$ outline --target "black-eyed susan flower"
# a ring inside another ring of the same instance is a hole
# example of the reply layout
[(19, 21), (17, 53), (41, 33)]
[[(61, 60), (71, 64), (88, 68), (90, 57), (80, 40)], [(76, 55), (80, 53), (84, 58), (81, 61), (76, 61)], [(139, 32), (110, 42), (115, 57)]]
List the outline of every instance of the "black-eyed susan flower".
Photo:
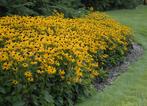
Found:
[[(101, 61), (103, 59), (107, 59), (110, 55), (106, 53), (115, 51), (119, 46), (123, 52), (127, 52), (130, 43), (127, 39), (132, 35), (131, 30), (127, 27), (108, 17), (105, 13), (94, 12), (81, 18), (69, 19), (64, 19), (62, 15), (59, 14), (56, 16), (43, 17), (39, 16), (35, 17), (25, 16), (9, 16), (0, 18), (0, 44), (3, 44), (0, 47), (0, 62), (2, 66), (2, 70), (7, 70), (12, 69), (14, 72), (16, 67), (17, 69), (16, 73), (16, 77), (18, 73), (23, 73), (25, 78), (29, 81), (34, 81), (36, 73), (40, 77), (38, 74), (42, 74), (46, 72), (50, 75), (55, 74), (60, 74), (62, 79), (64, 79), (67, 73), (72, 73), (71, 78), (67, 78), (72, 82), (73, 80), (80, 83), (81, 79), (84, 78), (85, 73), (90, 74), (89, 76), (97, 76), (98, 72), (95, 71), (95, 68), (98, 69), (100, 68), (102, 64), (105, 65), (105, 62)], [(59, 71), (59, 73), (56, 72), (60, 69), (65, 69)], [(96, 57), (95, 54), (100, 54)], [(66, 73), (64, 72), (66, 69)], [(31, 70), (33, 71), (26, 71)]]
[(30, 71), (26, 71), (24, 74), (26, 78), (31, 78), (32, 77), (32, 73)]
[(15, 86), (20, 82), (17, 80), (12, 80), (11, 83)]

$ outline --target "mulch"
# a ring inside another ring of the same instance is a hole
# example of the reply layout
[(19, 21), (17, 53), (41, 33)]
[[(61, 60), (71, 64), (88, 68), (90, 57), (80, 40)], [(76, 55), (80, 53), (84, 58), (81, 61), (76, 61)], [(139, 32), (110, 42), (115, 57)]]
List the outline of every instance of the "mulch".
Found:
[(107, 69), (108, 73), (108, 75), (107, 79), (102, 81), (98, 78), (95, 79), (93, 83), (95, 87), (98, 91), (103, 90), (106, 86), (111, 85), (112, 85), (114, 80), (123, 73), (126, 72), (130, 64), (131, 64), (136, 61), (137, 61), (137, 59), (143, 55), (143, 49), (141, 45), (134, 43), (132, 44), (132, 48), (126, 56), (124, 60), (122, 60), (124, 61), (115, 66), (111, 68)]

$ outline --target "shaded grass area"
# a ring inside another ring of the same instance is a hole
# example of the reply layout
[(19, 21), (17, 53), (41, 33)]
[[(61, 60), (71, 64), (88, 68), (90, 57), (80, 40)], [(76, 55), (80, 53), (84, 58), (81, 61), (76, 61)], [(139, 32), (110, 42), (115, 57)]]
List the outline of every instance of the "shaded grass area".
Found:
[(111, 86), (107, 86), (103, 91), (98, 92), (93, 96), (92, 97), (85, 100), (81, 103), (80, 103), (76, 106), (146, 106), (147, 104), (147, 6), (140, 6), (133, 10), (121, 10), (111, 11), (107, 13), (117, 20), (133, 28), (134, 30), (135, 35), (134, 37), (136, 42), (140, 43), (143, 46), (144, 50), (144, 55), (141, 57), (140, 57), (138, 61), (129, 66), (129, 67), (128, 71), (124, 73), (115, 80)]

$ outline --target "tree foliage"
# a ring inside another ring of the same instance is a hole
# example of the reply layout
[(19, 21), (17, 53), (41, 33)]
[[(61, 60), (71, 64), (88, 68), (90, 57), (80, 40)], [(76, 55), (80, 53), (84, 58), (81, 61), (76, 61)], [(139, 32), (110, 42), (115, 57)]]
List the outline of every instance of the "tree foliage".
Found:
[(115, 9), (130, 8), (134, 8), (138, 5), (144, 2), (142, 1), (144, 0), (81, 0), (83, 4), (87, 7), (92, 7), (96, 10), (106, 10)]
[(38, 15), (44, 15), (49, 16), (47, 15), (52, 15), (53, 11), (56, 10), (65, 14), (65, 17), (76, 17), (80, 16), (86, 12), (87, 10), (85, 9), (90, 9), (88, 8), (93, 7), (94, 10), (106, 10), (122, 8), (133, 8), (137, 6), (138, 4), (143, 3), (143, 0), (0, 0), (0, 16), (11, 15), (13, 14), (18, 15), (29, 15), (33, 16)]
[(33, 16), (38, 15), (47, 15), (47, 16), (52, 14), (54, 10), (56, 10), (64, 13), (66, 17), (71, 17), (78, 16), (83, 13), (87, 10), (83, 9), (82, 3), (81, 5), (80, 0), (0, 0), (0, 16), (10, 15), (14, 14), (19, 15), (29, 15)]

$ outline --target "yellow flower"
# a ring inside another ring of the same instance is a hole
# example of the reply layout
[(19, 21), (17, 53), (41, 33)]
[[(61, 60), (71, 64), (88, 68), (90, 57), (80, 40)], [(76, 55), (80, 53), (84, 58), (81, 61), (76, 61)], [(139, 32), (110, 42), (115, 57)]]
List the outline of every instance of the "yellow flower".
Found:
[(17, 67), (13, 67), (12, 69), (15, 73), (16, 71), (17, 73), (18, 69)]
[(39, 70), (35, 71), (39, 74), (43, 74), (45, 72), (40, 70)]
[(76, 73), (78, 77), (82, 77), (83, 75), (83, 73), (82, 73), (80, 68), (77, 68), (76, 71)]
[(26, 71), (24, 74), (26, 78), (31, 78), (32, 77), (32, 73), (30, 71)]
[(56, 73), (56, 69), (54, 67), (48, 66), (47, 71), (48, 74), (55, 74)]
[(6, 62), (5, 62), (2, 67), (3, 70), (8, 70), (10, 68), (11, 64)]
[(14, 86), (18, 84), (19, 82), (16, 80), (12, 80), (11, 82)]
[(65, 71), (63, 70), (59, 70), (59, 72), (60, 76), (64, 76), (65, 75)]
[(33, 82), (35, 80), (31, 77), (29, 77), (26, 79), (30, 82)]
[(38, 63), (34, 61), (33, 61), (30, 63), (33, 65)]
[(24, 67), (28, 67), (28, 64), (27, 63), (23, 63), (22, 66)]

